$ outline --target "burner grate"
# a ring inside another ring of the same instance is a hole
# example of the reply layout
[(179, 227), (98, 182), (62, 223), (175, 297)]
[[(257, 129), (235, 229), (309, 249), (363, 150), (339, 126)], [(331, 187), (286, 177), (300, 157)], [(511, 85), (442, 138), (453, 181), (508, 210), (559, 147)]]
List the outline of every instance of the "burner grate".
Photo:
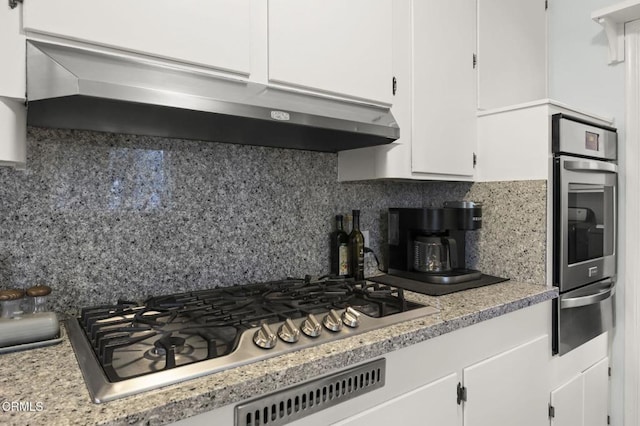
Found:
[(104, 305), (82, 309), (78, 321), (96, 357), (110, 382), (116, 382), (231, 354), (236, 350), (245, 331), (267, 324), (278, 324), (290, 319), (299, 322), (310, 314), (320, 317), (333, 309), (342, 310), (351, 307), (372, 318), (379, 318), (422, 307), (405, 300), (403, 291), (382, 284), (346, 279), (325, 278), (317, 280), (308, 279), (287, 279), (287, 280), (150, 297), (141, 306), (125, 300), (113, 305)]

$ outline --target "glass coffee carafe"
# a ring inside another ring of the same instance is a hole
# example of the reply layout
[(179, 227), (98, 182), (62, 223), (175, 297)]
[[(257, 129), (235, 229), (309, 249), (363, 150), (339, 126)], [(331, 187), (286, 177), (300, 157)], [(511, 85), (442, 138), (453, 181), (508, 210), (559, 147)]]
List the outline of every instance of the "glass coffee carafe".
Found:
[[(455, 257), (457, 252), (455, 239), (451, 238), (436, 236), (418, 236), (414, 241), (414, 257), (413, 268), (417, 271), (431, 273), (447, 273), (457, 266), (455, 261)], [(452, 260), (452, 251), (454, 259)]]

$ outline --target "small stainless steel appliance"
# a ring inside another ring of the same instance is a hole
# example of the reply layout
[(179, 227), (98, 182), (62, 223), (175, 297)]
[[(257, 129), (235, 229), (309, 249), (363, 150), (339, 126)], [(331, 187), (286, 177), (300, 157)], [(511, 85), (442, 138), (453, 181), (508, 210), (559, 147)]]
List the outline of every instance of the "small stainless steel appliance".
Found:
[(403, 290), (379, 284), (342, 278), (307, 278), (220, 288), (153, 297), (140, 304), (121, 301), (113, 305), (83, 308), (79, 317), (67, 321), (68, 334), (90, 393), (95, 402), (104, 402), (316, 345), (366, 332), (378, 328), (438, 312), (435, 308), (406, 300)]
[(617, 129), (600, 125), (562, 114), (557, 114), (552, 117), (553, 183), (553, 283), (559, 287), (560, 297), (554, 303), (554, 318), (553, 353), (564, 354), (611, 328), (613, 324), (613, 296), (615, 289), (616, 262), (617, 164)]
[(43, 127), (77, 129), (221, 142), (332, 152), (390, 143), (399, 138), (399, 128), (389, 108), (282, 90), (265, 84), (217, 77), (207, 72), (197, 72), (192, 67), (129, 55), (122, 51), (114, 52), (28, 40), (26, 44), (27, 120), (29, 125)]

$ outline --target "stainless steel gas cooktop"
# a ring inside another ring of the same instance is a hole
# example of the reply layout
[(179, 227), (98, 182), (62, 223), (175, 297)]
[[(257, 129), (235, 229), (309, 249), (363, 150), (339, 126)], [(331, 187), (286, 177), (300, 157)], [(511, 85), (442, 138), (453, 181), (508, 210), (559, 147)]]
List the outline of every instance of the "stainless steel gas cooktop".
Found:
[(406, 300), (402, 289), (376, 283), (331, 278), (313, 279), (295, 279), (151, 297), (141, 304), (122, 301), (112, 305), (83, 308), (79, 317), (67, 321), (68, 334), (92, 398), (97, 403), (108, 401), (327, 342), (347, 337), (437, 312), (435, 308)]

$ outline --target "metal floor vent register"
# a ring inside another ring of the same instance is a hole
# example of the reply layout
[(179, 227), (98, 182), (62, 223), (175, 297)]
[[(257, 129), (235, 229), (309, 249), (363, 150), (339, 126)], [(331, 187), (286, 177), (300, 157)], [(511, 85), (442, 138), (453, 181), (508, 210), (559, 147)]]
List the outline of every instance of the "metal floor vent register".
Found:
[(385, 383), (386, 359), (380, 359), (356, 367), (267, 395), (245, 403), (239, 404), (235, 409), (235, 426), (284, 425), (374, 390), (383, 387)]

